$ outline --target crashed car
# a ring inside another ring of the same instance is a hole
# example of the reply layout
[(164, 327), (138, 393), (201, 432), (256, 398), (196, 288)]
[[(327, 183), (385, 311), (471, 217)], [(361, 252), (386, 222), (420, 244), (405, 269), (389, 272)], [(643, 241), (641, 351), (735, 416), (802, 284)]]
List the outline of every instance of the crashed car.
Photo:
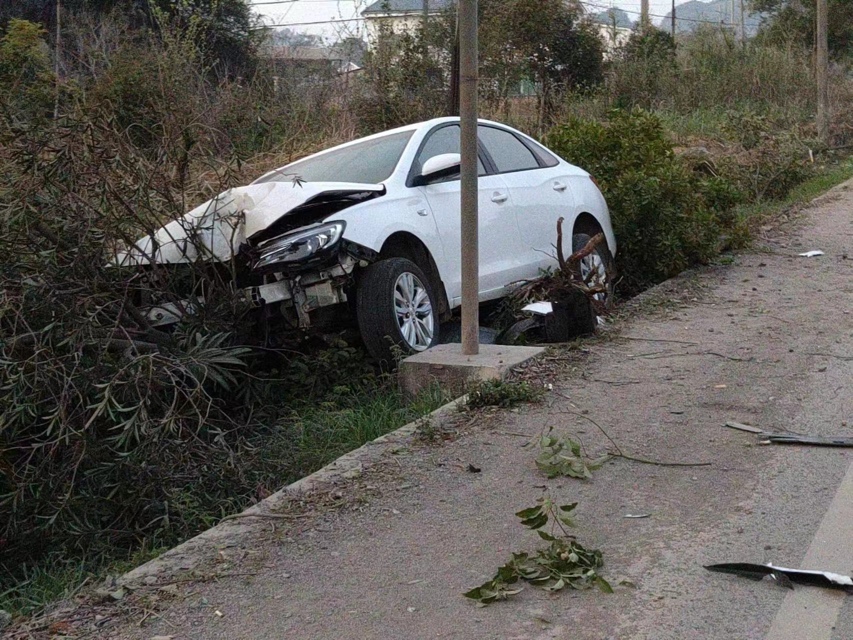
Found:
[[(460, 188), (460, 128), (458, 118), (440, 118), (387, 131), (325, 150), (265, 174), (247, 186), (233, 188), (117, 253), (117, 265), (138, 267), (199, 262), (237, 264), (244, 296), (271, 318), (278, 317), (304, 329), (355, 320), (368, 351), (379, 360), (391, 361), (395, 352), (412, 353), (427, 349), (438, 342), (440, 326), (461, 303)], [(582, 273), (606, 281), (617, 249), (606, 202), (591, 176), (520, 132), (497, 122), (479, 121), (479, 297), (482, 302), (504, 297), (515, 283), (537, 277), (543, 270), (555, 267), (556, 220), (564, 217), (566, 255), (584, 246), (591, 237), (602, 232), (606, 238), (581, 264)], [(156, 327), (176, 323), (203, 299), (196, 297), (193, 302), (156, 304), (145, 310)]]

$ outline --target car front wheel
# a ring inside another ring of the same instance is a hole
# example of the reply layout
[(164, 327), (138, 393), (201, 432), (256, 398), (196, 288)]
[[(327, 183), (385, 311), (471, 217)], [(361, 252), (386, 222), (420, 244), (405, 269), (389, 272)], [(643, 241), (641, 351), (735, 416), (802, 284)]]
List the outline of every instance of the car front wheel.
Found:
[[(612, 307), (614, 290), (613, 282), (615, 273), (614, 260), (605, 241), (598, 244), (593, 252), (582, 259), (579, 266), (581, 276), (592, 286), (601, 286), (605, 291), (594, 295), (595, 299), (606, 308)], [(584, 233), (574, 233), (572, 240), (572, 253), (579, 251), (585, 247), (590, 240), (590, 236)]]
[(360, 278), (356, 293), (356, 304), (357, 318), (362, 338), (369, 353), (386, 365), (394, 364), (396, 354), (409, 355), (425, 350), (437, 343), (439, 326), (435, 303), (436, 299), (429, 279), (417, 265), (408, 259), (396, 257), (377, 262), (365, 269)]

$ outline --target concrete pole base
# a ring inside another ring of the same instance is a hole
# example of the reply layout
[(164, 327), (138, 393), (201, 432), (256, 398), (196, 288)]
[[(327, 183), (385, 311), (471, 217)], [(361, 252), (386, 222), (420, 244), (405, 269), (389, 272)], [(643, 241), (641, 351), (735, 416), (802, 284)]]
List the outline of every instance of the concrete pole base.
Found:
[(478, 355), (463, 355), (460, 344), (443, 344), (407, 358), (401, 362), (399, 372), (400, 384), (405, 393), (412, 397), (434, 384), (455, 395), (461, 395), (472, 381), (502, 379), (515, 367), (543, 353), (544, 348), (540, 347), (494, 345), (481, 345)]

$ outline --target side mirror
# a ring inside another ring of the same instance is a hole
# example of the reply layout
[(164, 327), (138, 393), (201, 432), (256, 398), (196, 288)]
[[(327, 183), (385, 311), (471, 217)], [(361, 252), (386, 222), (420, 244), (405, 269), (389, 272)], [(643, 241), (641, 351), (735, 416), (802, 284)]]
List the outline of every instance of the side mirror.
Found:
[(416, 180), (416, 185), (420, 186), (436, 180), (454, 175), (460, 171), (461, 159), (460, 154), (454, 153), (447, 153), (434, 156), (428, 159), (424, 164), (420, 174)]

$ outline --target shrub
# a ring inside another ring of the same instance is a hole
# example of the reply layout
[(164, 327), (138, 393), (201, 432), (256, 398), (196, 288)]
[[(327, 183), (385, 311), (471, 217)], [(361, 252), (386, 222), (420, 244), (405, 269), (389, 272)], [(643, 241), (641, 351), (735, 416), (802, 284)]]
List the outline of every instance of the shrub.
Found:
[(45, 39), (46, 33), (41, 26), (27, 21), (14, 19), (9, 22), (6, 32), (0, 40), (0, 86), (4, 87), (0, 95), (0, 110), (8, 117), (31, 122), (42, 122), (52, 111), (55, 93), (55, 78), (51, 68), (50, 58)]
[(799, 111), (801, 116), (814, 108), (814, 76), (808, 53), (796, 47), (761, 46), (752, 41), (741, 47), (730, 34), (713, 28), (702, 28), (688, 36), (680, 37), (675, 57), (666, 42), (667, 34), (657, 35), (651, 42), (634, 35), (618, 54), (611, 65), (606, 94), (613, 105), (624, 107), (640, 106), (646, 109), (664, 109), (686, 115), (697, 109), (722, 108), (733, 109), (748, 105), (764, 109), (771, 107), (780, 110)]
[(617, 265), (625, 290), (634, 292), (677, 274), (691, 264), (705, 262), (717, 252), (720, 229), (715, 215), (703, 198), (697, 184), (697, 179), (684, 162), (675, 156), (658, 118), (644, 111), (636, 110), (630, 112), (614, 111), (605, 122), (571, 120), (553, 129), (546, 137), (545, 143), (569, 161), (586, 169), (596, 178), (608, 203), (618, 244)]
[(720, 174), (745, 194), (750, 201), (781, 199), (796, 185), (806, 180), (813, 172), (813, 166), (809, 163), (808, 148), (798, 130), (786, 122), (777, 120), (768, 115), (749, 110), (742, 110), (730, 113), (722, 128), (737, 145), (732, 153), (717, 163)]
[(677, 70), (675, 41), (672, 36), (658, 29), (652, 29), (633, 33), (617, 53), (617, 59), (609, 79), (609, 92), (615, 104), (622, 108), (632, 108), (638, 106), (650, 110), (660, 101), (665, 90), (671, 84), (671, 79)]

